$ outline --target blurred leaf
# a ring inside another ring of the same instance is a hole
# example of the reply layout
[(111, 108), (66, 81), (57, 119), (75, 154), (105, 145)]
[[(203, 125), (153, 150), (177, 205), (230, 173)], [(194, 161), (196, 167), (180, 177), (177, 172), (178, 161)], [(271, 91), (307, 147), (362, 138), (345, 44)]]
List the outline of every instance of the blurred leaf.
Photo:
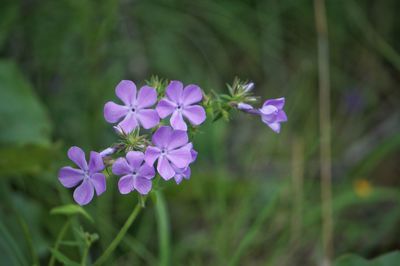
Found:
[(64, 265), (71, 266), (80, 266), (80, 264), (78, 263), (73, 261), (57, 250), (53, 249), (51, 249), (51, 251), (54, 256), (58, 261), (63, 263)]
[(11, 61), (0, 61), (0, 144), (40, 144), (48, 145), (51, 128), (50, 123), (46, 114), (45, 110), (34, 93), (32, 86), (25, 78), (19, 70), (15, 63)]
[(369, 265), (369, 262), (363, 258), (357, 255), (353, 254), (348, 254), (341, 256), (335, 261), (334, 266), (360, 266)]
[(335, 261), (334, 265), (337, 266), (392, 266), (399, 265), (400, 259), (400, 253), (399, 251), (396, 251), (385, 254), (384, 254), (372, 260), (367, 260), (357, 255), (353, 254), (347, 254), (340, 257)]
[(53, 208), (50, 212), (50, 214), (57, 215), (66, 215), (68, 216), (77, 215), (79, 214), (83, 216), (88, 220), (93, 223), (94, 221), (92, 217), (81, 207), (77, 205), (73, 204), (70, 204), (66, 205)]

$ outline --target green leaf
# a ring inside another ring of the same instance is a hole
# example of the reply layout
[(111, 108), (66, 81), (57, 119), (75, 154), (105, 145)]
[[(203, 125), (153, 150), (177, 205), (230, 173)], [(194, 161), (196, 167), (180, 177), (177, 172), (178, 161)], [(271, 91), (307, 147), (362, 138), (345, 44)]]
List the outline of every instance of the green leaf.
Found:
[(335, 261), (334, 266), (391, 266), (398, 265), (398, 264), (400, 260), (400, 253), (399, 251), (395, 251), (385, 254), (384, 254), (376, 258), (371, 260), (367, 260), (355, 254), (348, 254), (341, 256), (337, 259)]
[(54, 256), (57, 260), (65, 265), (70, 266), (80, 266), (80, 264), (74, 261), (73, 261), (57, 250), (53, 249), (51, 249), (51, 251)]
[(0, 61), (0, 144), (16, 144), (20, 145), (29, 144), (36, 144), (47, 145), (50, 143), (49, 139), (51, 131), (50, 122), (44, 108), (35, 94), (31, 85), (19, 70), (15, 63), (11, 61)]
[(348, 254), (341, 256), (336, 260), (335, 261), (334, 266), (360, 266), (369, 265), (369, 262), (363, 258), (355, 254)]
[(55, 215), (64, 215), (68, 216), (79, 215), (79, 214), (86, 218), (88, 220), (93, 223), (94, 221), (92, 217), (81, 207), (79, 205), (71, 204), (67, 204), (69, 205), (65, 205), (53, 208), (50, 212), (50, 214)]

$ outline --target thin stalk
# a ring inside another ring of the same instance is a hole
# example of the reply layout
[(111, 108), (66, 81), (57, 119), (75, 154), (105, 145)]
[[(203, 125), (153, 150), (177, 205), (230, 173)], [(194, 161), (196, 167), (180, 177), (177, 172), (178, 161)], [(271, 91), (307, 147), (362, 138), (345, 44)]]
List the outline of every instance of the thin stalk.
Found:
[(88, 253), (89, 253), (90, 245), (86, 245), (86, 246), (83, 253), (81, 263), (82, 266), (85, 266), (87, 261)]
[(333, 255), (333, 246), (332, 242), (333, 230), (332, 203), (332, 184), (331, 161), (331, 137), (330, 130), (331, 126), (330, 117), (330, 93), (329, 60), (329, 52), (328, 31), (326, 15), (325, 2), (324, 0), (314, 0), (314, 8), (315, 12), (318, 50), (318, 64), (319, 86), (319, 104), (320, 148), (320, 163), (321, 185), (322, 215), (322, 237), (324, 257), (323, 260), (323, 265), (327, 266), (331, 265), (331, 259)]
[(31, 254), (32, 262), (33, 266), (38, 266), (40, 265), (38, 256), (37, 255), (34, 248), (31, 234), (29, 230), (28, 226), (23, 218), (19, 215), (18, 216), (18, 220), (23, 230), (24, 235), (27, 242), (28, 247)]
[(161, 192), (157, 190), (156, 195), (157, 200), (156, 207), (156, 215), (158, 227), (159, 241), (159, 253), (160, 251), (159, 265), (166, 266), (170, 265), (170, 243), (169, 226), (169, 222), (168, 213), (165, 201)]
[(96, 266), (104, 264), (112, 253), (123, 239), (127, 232), (130, 227), (138, 215), (141, 209), (142, 209), (141, 204), (139, 201), (134, 209), (117, 235), (107, 248), (103, 254), (97, 259), (93, 265), (94, 266)]
[[(56, 241), (54, 245), (53, 250), (58, 250), (58, 248), (68, 229), (71, 223), (71, 221), (72, 220), (68, 219), (63, 226), (58, 235)], [(53, 266), (55, 263), (55, 257), (53, 252), (52, 254), (48, 265), (51, 266)]]

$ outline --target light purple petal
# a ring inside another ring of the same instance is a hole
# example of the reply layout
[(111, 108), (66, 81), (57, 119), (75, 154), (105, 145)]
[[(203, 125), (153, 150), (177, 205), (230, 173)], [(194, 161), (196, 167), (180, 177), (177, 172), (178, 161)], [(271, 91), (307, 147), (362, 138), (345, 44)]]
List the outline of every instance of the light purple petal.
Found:
[(242, 102), (238, 104), (237, 107), (239, 110), (248, 111), (248, 110), (252, 110), (253, 108), (254, 107), (249, 104), (243, 103)]
[(156, 161), (159, 156), (160, 156), (161, 152), (159, 148), (151, 146), (148, 146), (145, 153), (145, 161), (148, 165), (153, 166), (155, 161)]
[(127, 115), (118, 125), (124, 132), (128, 134), (129, 133), (133, 131), (138, 125), (137, 119), (135, 115), (131, 112), (130, 111)]
[(192, 158), (191, 163), (195, 161), (197, 158), (198, 152), (196, 150), (192, 149), (191, 148), (191, 152), (190, 150)]
[(112, 172), (116, 175), (120, 175), (118, 176), (129, 174), (133, 171), (131, 167), (127, 162), (125, 158), (118, 158), (114, 163), (112, 167)]
[(116, 94), (117, 96), (125, 105), (130, 106), (136, 103), (136, 86), (133, 81), (127, 80), (122, 80), (116, 87)]
[(190, 179), (191, 173), (191, 169), (190, 167), (186, 167), (182, 174), (183, 174), (183, 177), (188, 180)]
[(152, 182), (149, 180), (145, 178), (139, 177), (139, 176), (134, 179), (134, 186), (135, 188), (140, 194), (145, 195), (149, 193), (152, 187)]
[(97, 197), (98, 196), (105, 192), (106, 188), (106, 179), (104, 174), (100, 173), (95, 173), (97, 174), (92, 175), (90, 179), (96, 192)]
[(279, 111), (276, 118), (276, 122), (285, 122), (287, 121), (287, 117), (286, 113), (282, 110), (279, 110)]
[(166, 99), (161, 99), (157, 105), (156, 109), (158, 113), (159, 116), (163, 119), (173, 113), (177, 106), (177, 104)]
[(263, 105), (263, 107), (268, 105), (272, 105), (276, 107), (276, 108), (280, 110), (283, 109), (283, 108), (285, 104), (285, 99), (283, 96), (282, 98), (270, 99), (265, 101)]
[(170, 138), (170, 140), (167, 147), (168, 147), (169, 150), (174, 149), (175, 149), (184, 145), (188, 142), (188, 135), (186, 131), (180, 130), (174, 130)]
[(167, 158), (164, 156), (160, 156), (158, 160), (157, 169), (158, 172), (164, 180), (168, 180), (172, 178), (175, 174), (175, 172)]
[(138, 171), (141, 165), (144, 160), (144, 155), (142, 152), (136, 151), (131, 151), (127, 153), (126, 158), (133, 171)]
[(153, 134), (152, 138), (152, 142), (157, 146), (161, 148), (163, 148), (167, 147), (168, 144), (173, 131), (171, 127), (167, 126), (162, 126)]
[(274, 132), (279, 133), (280, 133), (280, 129), (281, 127), (280, 123), (276, 122), (275, 123), (271, 123), (265, 122)]
[(204, 108), (198, 105), (192, 105), (194, 106), (189, 106), (185, 107), (183, 111), (183, 115), (194, 125), (199, 125), (204, 122), (206, 118), (206, 114)]
[(104, 117), (107, 122), (111, 123), (115, 123), (117, 122), (128, 113), (129, 109), (128, 107), (116, 104), (115, 103), (110, 101), (111, 102), (107, 102), (104, 107)]
[(170, 161), (174, 164), (179, 168), (183, 168), (187, 167), (190, 163), (192, 159), (192, 157), (190, 151), (184, 148), (180, 148), (172, 151), (169, 151), (167, 155), (168, 160)]
[(64, 187), (69, 188), (74, 187), (80, 182), (83, 180), (84, 174), (82, 170), (73, 168), (68, 166), (60, 169), (58, 176), (59, 180)]
[(170, 100), (176, 103), (180, 103), (182, 102), (183, 84), (179, 81), (171, 81), (169, 85), (167, 86), (166, 90), (166, 94)]
[(119, 190), (121, 194), (127, 194), (131, 192), (134, 188), (134, 177), (131, 175), (125, 175), (119, 179), (118, 186)]
[(85, 205), (89, 203), (92, 199), (94, 195), (94, 190), (93, 186), (89, 180), (85, 178), (81, 185), (76, 188), (73, 194), (73, 197), (76, 202), (80, 205)]
[(90, 152), (89, 168), (89, 172), (92, 173), (94, 173), (102, 171), (104, 169), (104, 165), (102, 157), (100, 153), (92, 151), (93, 152)]
[(138, 172), (138, 175), (144, 178), (148, 179), (152, 179), (155, 175), (155, 170), (153, 166), (151, 166), (146, 163), (144, 163), (140, 168)]
[(184, 88), (182, 98), (182, 103), (186, 106), (196, 103), (200, 102), (201, 101), (203, 96), (202, 93), (201, 89), (196, 85), (190, 84)]
[(156, 110), (148, 109), (142, 109), (138, 111), (137, 116), (138, 119), (143, 128), (148, 129), (154, 127), (159, 124), (160, 119), (158, 114)]
[(87, 162), (85, 158), (85, 154), (81, 148), (74, 146), (68, 150), (68, 157), (77, 165), (83, 170), (88, 170), (88, 167)]
[(176, 174), (174, 177), (176, 184), (178, 184), (178, 185), (182, 182), (183, 178), (183, 175), (181, 174)]
[(180, 111), (174, 111), (171, 117), (170, 122), (171, 126), (176, 130), (180, 130), (187, 131), (187, 126), (183, 119), (182, 114)]
[(139, 91), (137, 99), (137, 106), (139, 109), (149, 107), (153, 105), (157, 102), (157, 93), (155, 89), (151, 87), (147, 86), (143, 86)]

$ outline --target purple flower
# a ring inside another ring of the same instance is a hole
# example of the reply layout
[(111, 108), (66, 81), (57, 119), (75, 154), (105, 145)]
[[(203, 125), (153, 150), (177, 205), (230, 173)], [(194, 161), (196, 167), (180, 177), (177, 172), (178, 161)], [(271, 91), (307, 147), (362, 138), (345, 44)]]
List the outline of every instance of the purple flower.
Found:
[(152, 185), (151, 179), (155, 176), (155, 171), (153, 167), (144, 162), (144, 153), (137, 151), (131, 151), (127, 153), (126, 158), (120, 158), (115, 161), (112, 168), (112, 172), (116, 175), (122, 176), (118, 183), (119, 190), (121, 194), (127, 194), (136, 189), (140, 194), (145, 195), (149, 193), (151, 189)]
[(261, 117), (263, 122), (268, 125), (271, 129), (277, 133), (281, 132), (280, 131), (280, 123), (282, 122), (286, 122), (287, 118), (286, 114), (283, 110), (283, 108), (285, 104), (285, 98), (281, 97), (283, 98), (281, 98), (266, 100), (263, 105), (259, 110)]
[(156, 108), (157, 112), (162, 119), (172, 114), (170, 119), (170, 123), (173, 128), (177, 130), (187, 130), (187, 126), (183, 118), (184, 117), (193, 125), (197, 126), (204, 122), (206, 118), (206, 114), (204, 108), (199, 105), (194, 105), (202, 100), (202, 92), (200, 88), (196, 85), (188, 85), (183, 90), (183, 84), (179, 81), (171, 81), (166, 90), (167, 98), (162, 99), (158, 104)]
[(155, 89), (148, 86), (143, 86), (139, 91), (137, 95), (136, 85), (131, 80), (123, 80), (116, 86), (116, 95), (125, 105), (120, 105), (110, 101), (105, 104), (104, 109), (104, 116), (106, 121), (110, 123), (115, 123), (119, 121), (118, 127), (126, 133), (129, 133), (140, 125), (144, 128), (149, 129), (159, 124), (159, 117), (156, 111), (148, 108), (154, 105), (157, 100), (157, 94)]
[(157, 167), (158, 172), (164, 180), (168, 180), (175, 176), (176, 173), (172, 165), (174, 165), (178, 168), (186, 168), (192, 160), (192, 156), (190, 150), (185, 146), (188, 142), (188, 136), (186, 132), (181, 130), (174, 130), (168, 126), (162, 126), (153, 134), (152, 139), (152, 143), (156, 146), (150, 146), (146, 149), (145, 156), (145, 160), (149, 165), (153, 165), (157, 159), (158, 160)]
[(104, 168), (102, 157), (98, 152), (90, 152), (89, 166), (87, 163), (84, 152), (78, 147), (71, 147), (68, 151), (68, 157), (81, 169), (76, 169), (68, 166), (61, 168), (58, 175), (59, 180), (64, 187), (71, 188), (80, 185), (75, 190), (73, 194), (74, 200), (80, 205), (86, 205), (91, 201), (94, 195), (94, 190), (98, 196), (106, 190), (106, 178), (101, 172)]
[[(179, 168), (172, 164), (172, 166), (174, 169), (175, 173), (174, 178), (177, 184), (180, 184), (183, 179), (189, 180), (188, 179), (190, 178), (191, 174), (191, 170), (189, 166), (188, 166), (184, 168)], [(194, 150), (193, 147), (192, 143), (188, 143), (182, 148), (186, 148), (190, 151), (191, 155), (191, 162), (189, 163), (193, 163), (196, 160), (197, 156), (197, 151)]]

